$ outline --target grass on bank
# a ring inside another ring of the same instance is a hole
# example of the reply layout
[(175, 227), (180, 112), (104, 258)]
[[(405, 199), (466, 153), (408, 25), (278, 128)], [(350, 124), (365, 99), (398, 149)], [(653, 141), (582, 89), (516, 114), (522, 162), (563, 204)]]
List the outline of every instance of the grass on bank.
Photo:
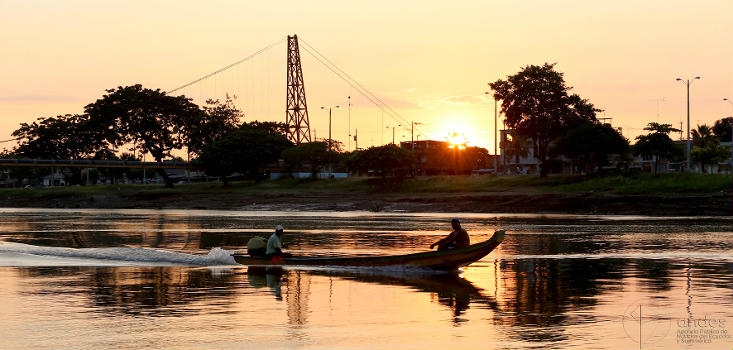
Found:
[(648, 174), (599, 176), (589, 177), (581, 176), (559, 175), (540, 178), (534, 175), (514, 176), (441, 176), (408, 178), (403, 180), (359, 177), (345, 179), (323, 180), (286, 179), (274, 180), (233, 182), (226, 186), (219, 182), (179, 184), (172, 188), (166, 188), (162, 185), (103, 185), (21, 189), (0, 189), (0, 195), (8, 199), (22, 197), (26, 198), (85, 197), (96, 195), (109, 195), (143, 197), (183, 194), (209, 194), (213, 195), (225, 193), (292, 192), (341, 192), (406, 193), (476, 192), (582, 193), (587, 192), (625, 194), (640, 194), (709, 193), (730, 190), (733, 183), (730, 175), (716, 175), (685, 173), (675, 173), (653, 176)]

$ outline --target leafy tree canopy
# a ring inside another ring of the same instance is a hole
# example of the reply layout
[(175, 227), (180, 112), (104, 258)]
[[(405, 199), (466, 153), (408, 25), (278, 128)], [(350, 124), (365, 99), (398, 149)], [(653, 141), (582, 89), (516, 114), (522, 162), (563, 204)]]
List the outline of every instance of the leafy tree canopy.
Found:
[(721, 142), (731, 142), (731, 134), (733, 126), (733, 117), (727, 117), (716, 121), (712, 129), (714, 134), (718, 137)]
[(276, 162), (283, 150), (292, 146), (284, 135), (273, 133), (265, 129), (240, 128), (221, 137), (206, 146), (197, 161), (201, 163), (207, 174), (222, 177), (226, 182), (226, 177), (235, 172), (241, 173), (252, 179), (259, 179), (263, 176), (261, 169), (268, 164)]
[(507, 126), (515, 130), (521, 135), (532, 138), (537, 150), (536, 157), (540, 163), (541, 175), (547, 175), (546, 163), (549, 143), (563, 132), (584, 123), (595, 121), (598, 110), (591, 103), (577, 95), (568, 93), (571, 87), (567, 86), (561, 73), (554, 69), (555, 64), (546, 63), (542, 66), (530, 65), (525, 67), (519, 72), (512, 76), (508, 76), (506, 80), (498, 80), (489, 84), (494, 93), (494, 98), (501, 100), (502, 112), (506, 117)]
[[(95, 130), (99, 130), (107, 141), (114, 146), (121, 146), (125, 144), (132, 144), (143, 153), (150, 153), (157, 162), (162, 162), (163, 158), (170, 156), (172, 150), (182, 148), (191, 138), (192, 131), (199, 127), (204, 114), (200, 108), (189, 99), (184, 96), (169, 96), (159, 89), (153, 90), (143, 88), (140, 84), (107, 90), (107, 94), (84, 108), (95, 126)], [(165, 171), (159, 168), (158, 172), (164, 179), (167, 186), (172, 187), (172, 182)]]
[(349, 167), (354, 170), (361, 171), (367, 171), (372, 170), (381, 175), (383, 178), (389, 175), (402, 177), (408, 174), (413, 169), (417, 162), (412, 152), (393, 144), (369, 147), (365, 150), (354, 152), (348, 161)]
[(327, 165), (336, 163), (339, 159), (339, 155), (337, 152), (329, 150), (327, 142), (309, 142), (285, 150), (282, 154), (282, 158), (290, 168), (303, 167), (307, 167), (309, 170), (313, 179), (314, 179), (319, 171)]
[(552, 148), (553, 153), (565, 155), (569, 158), (579, 161), (586, 166), (590, 173), (593, 173), (595, 167), (600, 167), (608, 164), (610, 155), (615, 154), (623, 156), (630, 151), (629, 142), (616, 130), (609, 125), (596, 123), (585, 123), (571, 130), (566, 134), (557, 139)]
[(190, 117), (198, 118), (198, 120), (187, 121), (184, 134), (185, 142), (189, 152), (196, 155), (201, 155), (205, 146), (222, 136), (234, 130), (244, 116), (243, 112), (237, 109), (232, 98), (228, 94), (224, 101), (208, 99), (203, 107), (203, 113), (190, 115)]
[(63, 115), (58, 117), (41, 118), (31, 123), (22, 123), (19, 129), (13, 131), (12, 136), (19, 139), (19, 143), (14, 152), (17, 156), (31, 158), (60, 159), (78, 159), (90, 157), (96, 153), (108, 151), (108, 145), (97, 130), (93, 126), (88, 115)]
[(677, 147), (669, 136), (670, 132), (680, 131), (672, 127), (671, 124), (661, 124), (653, 122), (647, 125), (644, 129), (650, 132), (646, 135), (641, 135), (636, 137), (637, 141), (633, 147), (634, 154), (646, 156), (656, 156), (655, 163), (655, 173), (658, 172), (659, 162), (660, 158), (670, 160), (678, 156), (682, 152), (681, 148)]

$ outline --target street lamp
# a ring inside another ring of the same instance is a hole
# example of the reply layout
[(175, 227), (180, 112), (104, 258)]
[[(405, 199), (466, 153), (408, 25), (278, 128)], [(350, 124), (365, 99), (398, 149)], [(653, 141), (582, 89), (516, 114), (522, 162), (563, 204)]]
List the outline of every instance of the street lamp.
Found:
[(688, 79), (684, 80), (680, 78), (676, 78), (676, 81), (681, 81), (686, 86), (687, 92), (687, 131), (686, 152), (686, 167), (688, 172), (691, 167), (690, 152), (691, 151), (690, 136), (690, 92), (689, 94), (691, 81), (700, 79), (700, 76), (697, 76), (692, 79)]
[[(494, 100), (494, 118), (495, 116), (494, 130), (493, 135), (494, 133), (494, 150), (495, 154), (493, 158), (494, 158), (494, 170), (495, 174), (498, 173), (497, 162), (498, 153), (497, 150), (497, 129), (498, 121), (497, 123), (498, 118), (497, 107), (497, 99), (492, 96)], [(491, 92), (485, 92), (485, 94), (491, 96)]]
[(733, 101), (727, 98), (723, 98), (723, 100), (729, 102), (727, 103), (731, 104), (732, 111), (731, 116), (731, 126), (732, 124), (731, 131), (731, 174), (733, 174)]
[(386, 129), (387, 129), (391, 128), (393, 132), (392, 133), (393, 135), (392, 140), (392, 144), (395, 144), (395, 129), (396, 127), (400, 127), (402, 126), (400, 123), (399, 125), (390, 127), (391, 126), (387, 126)]
[[(328, 108), (329, 112), (329, 125), (328, 144), (328, 149), (330, 152), (332, 144), (331, 127), (331, 122), (332, 108), (339, 108), (339, 106), (337, 105), (333, 107), (329, 106)], [(326, 109), (326, 107), (322, 106), (321, 109)]]

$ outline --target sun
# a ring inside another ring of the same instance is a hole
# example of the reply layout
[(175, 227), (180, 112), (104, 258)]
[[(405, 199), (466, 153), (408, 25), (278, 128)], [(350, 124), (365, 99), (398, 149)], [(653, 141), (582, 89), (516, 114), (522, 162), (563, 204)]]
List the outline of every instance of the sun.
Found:
[(447, 138), (449, 143), (449, 148), (457, 148), (458, 150), (462, 150), (466, 148), (466, 145), (467, 141), (464, 133), (462, 133), (457, 131), (454, 131), (450, 132)]

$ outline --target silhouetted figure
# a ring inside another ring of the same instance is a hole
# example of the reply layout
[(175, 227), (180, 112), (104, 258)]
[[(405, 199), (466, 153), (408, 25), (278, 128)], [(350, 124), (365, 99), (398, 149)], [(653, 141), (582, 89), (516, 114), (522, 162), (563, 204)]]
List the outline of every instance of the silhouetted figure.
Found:
[(284, 228), (279, 224), (276, 228), (275, 233), (272, 234), (268, 240), (265, 253), (267, 257), (273, 257), (288, 258), (293, 256), (288, 253), (283, 253), (282, 249), (286, 247), (281, 241)]
[(451, 223), (453, 230), (448, 236), (430, 245), (430, 249), (433, 249), (433, 247), (438, 246), (438, 251), (442, 251), (451, 249), (464, 248), (470, 246), (470, 240), (467, 231), (461, 227), (459, 219), (453, 218), (451, 221)]

